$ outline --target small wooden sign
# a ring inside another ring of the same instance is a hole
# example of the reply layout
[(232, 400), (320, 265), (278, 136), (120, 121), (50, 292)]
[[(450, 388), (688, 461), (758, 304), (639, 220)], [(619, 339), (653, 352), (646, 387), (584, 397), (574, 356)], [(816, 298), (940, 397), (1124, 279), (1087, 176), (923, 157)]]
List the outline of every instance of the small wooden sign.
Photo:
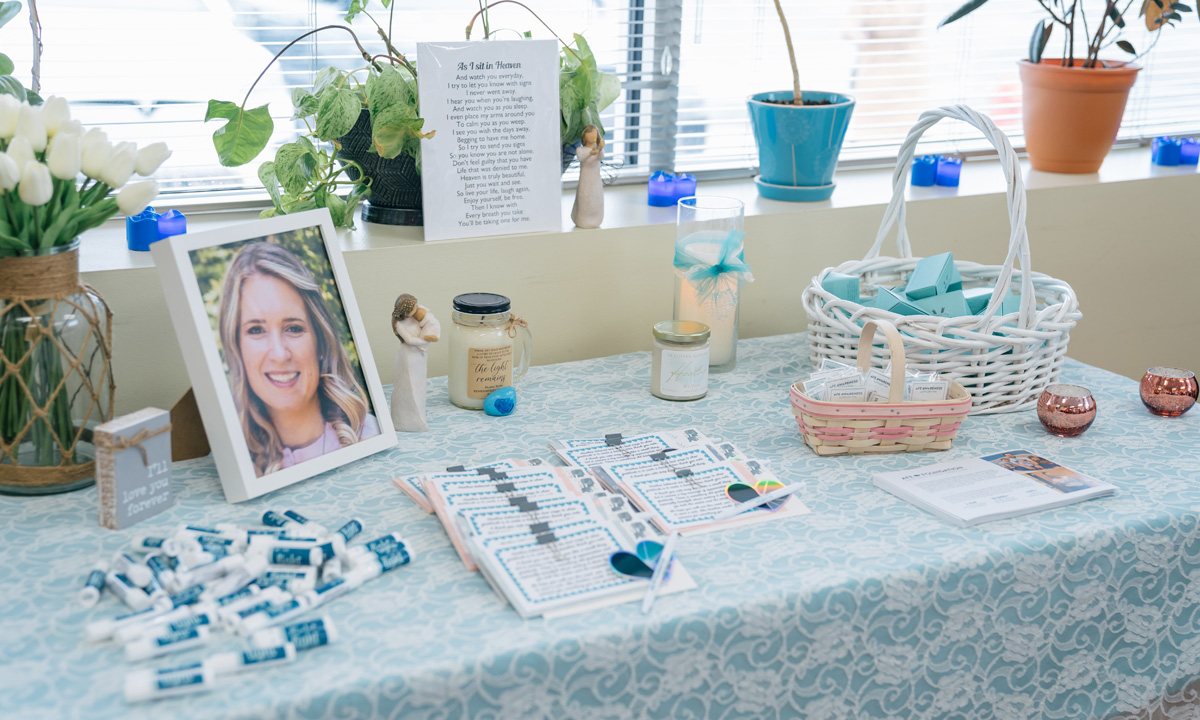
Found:
[(112, 529), (124, 529), (163, 511), (173, 504), (171, 485), (171, 426), (169, 412), (155, 408), (145, 409), (116, 418), (94, 429), (96, 481), (98, 490), (100, 525)]

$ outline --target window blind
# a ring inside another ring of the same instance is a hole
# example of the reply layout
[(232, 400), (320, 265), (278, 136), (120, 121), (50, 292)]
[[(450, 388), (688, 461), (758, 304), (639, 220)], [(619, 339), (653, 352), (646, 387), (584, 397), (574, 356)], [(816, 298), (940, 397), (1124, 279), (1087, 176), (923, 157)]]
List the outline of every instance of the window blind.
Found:
[[(342, 24), (347, 0), (39, 0), (43, 30), (42, 93), (65, 96), (83, 123), (104, 127), (114, 141), (168, 142), (175, 154), (157, 174), (165, 193), (258, 190), (257, 163), (237, 168), (220, 167), (210, 140), (219, 123), (202, 122), (208, 98), (240, 102), (254, 79), (275, 53), (299, 34), (327, 24)], [(750, 175), (757, 162), (744, 99), (753, 92), (791, 88), (790, 68), (772, 0), (534, 0), (528, 3), (565, 40), (578, 31), (588, 38), (601, 69), (619, 76), (623, 92), (601, 116), (606, 129), (606, 173), (618, 181), (636, 181), (658, 169)], [(938, 31), (935, 26), (960, 0), (858, 0), (846, 3), (785, 0), (805, 89), (845, 90), (859, 100), (841, 159), (852, 162), (889, 159), (922, 110), (950, 102), (965, 102), (991, 115), (1020, 147), (1020, 87), (1015, 68), (1041, 11), (1035, 2), (990, 3), (973, 15)], [(1141, 62), (1144, 68), (1130, 98), (1121, 138), (1200, 132), (1200, 24), (1192, 14), (1165, 33), (1157, 48)], [(273, 147), (292, 138), (290, 90), (309, 86), (322, 66), (357, 67), (361, 57), (345, 32), (325, 31), (296, 44), (267, 73), (250, 98), (250, 106), (270, 104), (277, 132), (258, 162), (273, 158)], [(479, 0), (396, 0), (392, 36), (400, 51), (415, 55), (416, 40), (460, 40)], [(15, 74), (27, 83), (32, 55), (27, 11), (0, 30), (0, 49), (16, 62)], [(552, 37), (536, 19), (515, 5), (493, 8), (490, 28), (494, 37)], [(929, 152), (965, 152), (984, 147), (965, 126), (943, 123), (927, 133)], [(383, 51), (371, 19), (359, 15), (353, 27), (370, 51)], [(386, 27), (389, 12), (373, 1), (367, 8)], [(1134, 31), (1130, 37), (1141, 50), (1146, 34)], [(1057, 54), (1057, 35), (1046, 54)], [(1119, 59), (1124, 53), (1112, 47), (1108, 55)], [(484, 36), (479, 20), (472, 37)]]
[[(1022, 146), (1021, 91), (1016, 61), (1025, 57), (1033, 27), (1045, 14), (1035, 2), (990, 3), (966, 18), (938, 30), (937, 23), (961, 4), (961, 0), (856, 0), (850, 3), (786, 0), (782, 3), (790, 23), (803, 89), (848, 92), (857, 102), (840, 160), (884, 160), (894, 157), (900, 143), (923, 110), (950, 103), (965, 103), (990, 115), (1018, 147)], [(786, 48), (773, 0), (685, 0), (682, 20), (676, 169), (695, 171), (735, 170), (750, 174), (758, 162), (746, 108), (746, 98), (755, 92), (791, 89), (792, 79)], [(1144, 68), (1130, 97), (1120, 135), (1121, 139), (1141, 139), (1164, 134), (1190, 134), (1200, 130), (1200, 23), (1188, 15), (1178, 27), (1166, 28), (1156, 49), (1139, 62)], [(989, 147), (963, 124), (941, 123), (924, 134), (926, 152), (968, 152)], [(1140, 21), (1130, 17), (1128, 36), (1139, 50), (1149, 42)], [(1063, 33), (1056, 27), (1045, 57), (1061, 57)], [(1113, 46), (1104, 57), (1126, 60), (1127, 54)]]

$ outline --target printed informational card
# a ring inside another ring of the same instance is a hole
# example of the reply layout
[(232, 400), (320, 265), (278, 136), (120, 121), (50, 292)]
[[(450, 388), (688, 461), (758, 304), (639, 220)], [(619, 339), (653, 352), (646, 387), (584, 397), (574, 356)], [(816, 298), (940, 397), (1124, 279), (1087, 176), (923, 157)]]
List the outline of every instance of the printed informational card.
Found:
[[(596, 523), (585, 522), (565, 527), (555, 532), (554, 542), (545, 542), (528, 533), (505, 538), (496, 538), (480, 541), (472, 538), (472, 552), (476, 554), (483, 574), (502, 596), (508, 599), (518, 613), (524, 617), (543, 615), (553, 616), (642, 599), (649, 581), (620, 574), (611, 569), (609, 558), (615, 551), (629, 549), (620, 542), (612, 529)], [(671, 576), (659, 590), (659, 596), (694, 588), (695, 583), (677, 561), (672, 567)]]
[(959, 525), (968, 526), (1059, 507), (1089, 499), (1109, 496), (1116, 492), (1115, 487), (1025, 450), (1011, 450), (978, 458), (947, 462), (901, 471), (878, 473), (873, 477), (876, 485), (945, 520)]
[(593, 467), (590, 471), (612, 492), (617, 492), (620, 483), (646, 478), (654, 478), (677, 475), (679, 471), (701, 466), (719, 464), (730, 458), (720, 450), (708, 444), (699, 444), (676, 450), (669, 450), (632, 460)]
[(393, 482), (420, 507), (428, 513), (433, 514), (435, 510), (425, 494), (423, 483), (425, 478), (432, 475), (442, 477), (454, 474), (467, 476), (476, 475), (486, 475), (485, 470), (501, 471), (512, 470), (523, 467), (539, 467), (546, 463), (540, 457), (525, 460), (511, 459), (467, 467), (461, 465), (447, 467), (442, 470), (433, 470), (423, 473), (394, 479)]
[(621, 490), (638, 506), (652, 516), (655, 523), (664, 533), (674, 531), (685, 534), (791, 517), (808, 513), (808, 508), (796, 497), (792, 496), (778, 509), (755, 508), (726, 521), (714, 522), (714, 518), (737, 504), (726, 492), (730, 484), (739, 483), (755, 486), (764, 481), (782, 485), (780, 481), (760, 464), (727, 461), (722, 463), (691, 468), (689, 473), (680, 475), (675, 473), (644, 477), (620, 483)]
[(558, 41), (524, 39), (439, 43), (417, 43), (417, 58), (420, 69), (419, 100), (425, 130), (436, 134), (421, 141), (425, 240), (431, 240), (561, 230), (561, 164)]
[(613, 433), (597, 438), (558, 440), (550, 442), (551, 449), (568, 465), (590, 468), (644, 457), (670, 449), (682, 448), (701, 443), (710, 443), (709, 439), (697, 429), (689, 428), (681, 430), (628, 435), (620, 433)]
[(569, 525), (587, 521), (595, 522), (600, 516), (591, 503), (583, 499), (555, 501), (540, 501), (536, 510), (521, 510), (512, 506), (459, 510), (458, 515), (461, 529), (483, 539), (509, 536), (532, 532), (547, 532)]
[(527, 512), (538, 510), (541, 502), (578, 498), (580, 493), (569, 471), (564, 468), (526, 468), (504, 473), (502, 478), (456, 474), (452, 476), (426, 476), (424, 487), (438, 517), (465, 565), (471, 570), (477, 569), (464, 548), (457, 519), (460, 511), (494, 508), (515, 508)]

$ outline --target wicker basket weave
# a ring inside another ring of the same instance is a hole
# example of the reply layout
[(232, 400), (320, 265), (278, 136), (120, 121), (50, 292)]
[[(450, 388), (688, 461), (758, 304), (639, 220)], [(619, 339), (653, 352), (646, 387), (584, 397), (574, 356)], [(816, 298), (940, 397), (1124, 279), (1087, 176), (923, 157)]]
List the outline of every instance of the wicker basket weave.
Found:
[[(894, 192), (874, 243), (864, 258), (821, 271), (802, 294), (813, 358), (828, 358), (848, 364), (855, 360), (860, 326), (868, 320), (890, 320), (902, 333), (910, 367), (939, 373), (960, 382), (973, 396), (972, 414), (1018, 411), (1034, 407), (1042, 391), (1056, 380), (1067, 352), (1069, 334), (1081, 317), (1075, 295), (1068, 283), (1031, 270), (1026, 221), (1026, 198), (1019, 162), (1007, 138), (988, 117), (961, 104), (924, 112), (901, 147), (893, 178)], [(905, 186), (915, 147), (923, 132), (943, 118), (960, 119), (978, 128), (997, 149), (1008, 188), (1007, 196), (1011, 231), (1005, 264), (996, 267), (956, 260), (964, 288), (981, 287), (1014, 288), (1020, 295), (1020, 312), (998, 315), (1004, 292), (997, 292), (982, 315), (959, 317), (904, 316), (835, 297), (821, 286), (828, 272), (860, 276), (868, 296), (878, 287), (904, 284), (920, 259), (913, 257), (905, 223)], [(899, 258), (879, 257), (882, 242), (896, 224)], [(882, 349), (874, 351), (874, 365), (883, 367)]]
[(895, 326), (883, 320), (871, 320), (863, 326), (858, 348), (857, 365), (863, 372), (870, 368), (872, 342), (877, 327), (885, 332), (892, 361), (889, 401), (884, 403), (847, 403), (816, 401), (804, 395), (799, 382), (789, 389), (792, 408), (804, 441), (820, 455), (911, 452), (949, 449), (971, 407), (971, 396), (961, 384), (951, 381), (947, 400), (932, 402), (902, 401), (906, 366), (903, 340)]

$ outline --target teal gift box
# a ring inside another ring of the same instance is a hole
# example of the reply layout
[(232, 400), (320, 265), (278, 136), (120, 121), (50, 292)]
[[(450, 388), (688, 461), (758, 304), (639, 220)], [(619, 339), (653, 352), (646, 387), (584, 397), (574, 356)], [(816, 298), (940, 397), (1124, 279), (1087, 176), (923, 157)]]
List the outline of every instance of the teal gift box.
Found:
[(963, 289), (961, 277), (954, 263), (952, 253), (947, 252), (941, 254), (921, 259), (910, 276), (904, 293), (912, 301)]
[(928, 297), (912, 300), (912, 304), (919, 308), (929, 315), (944, 317), (960, 317), (972, 315), (962, 289)]
[(874, 303), (874, 307), (892, 312), (901, 315), (909, 316), (916, 315), (927, 315), (926, 311), (915, 305), (903, 296), (901, 288), (892, 289), (880, 287)]
[[(963, 291), (970, 313), (974, 315), (982, 314), (986, 310), (994, 292), (994, 288), (972, 288)], [(996, 315), (1003, 315), (1020, 311), (1020, 298), (1014, 294), (1010, 290), (1006, 290), (1006, 294)]]
[(823, 289), (838, 298), (856, 303), (860, 303), (860, 282), (858, 277), (829, 271), (820, 284)]

